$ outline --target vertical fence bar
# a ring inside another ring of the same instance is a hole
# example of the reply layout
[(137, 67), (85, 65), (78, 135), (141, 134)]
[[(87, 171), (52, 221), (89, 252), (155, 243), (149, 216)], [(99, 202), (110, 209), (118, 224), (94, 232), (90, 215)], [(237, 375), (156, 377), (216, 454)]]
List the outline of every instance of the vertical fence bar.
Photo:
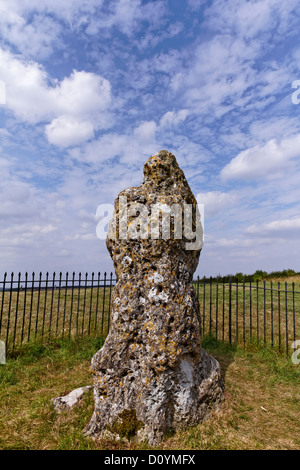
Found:
[(85, 311), (86, 301), (87, 285), (88, 273), (86, 273), (85, 278), (84, 296), (83, 312), (82, 323), (82, 333), (83, 335), (84, 327), (84, 319)]
[(245, 331), (246, 324), (245, 319), (245, 279), (243, 279), (243, 337), (244, 349), (245, 347), (246, 338)]
[(296, 339), (296, 331), (295, 314), (295, 284), (293, 281), (292, 286), (292, 294), (293, 316), (293, 340), (295, 343)]
[(24, 329), (25, 323), (26, 309), (27, 291), (28, 278), (28, 274), (26, 271), (25, 275), (25, 279), (24, 294), (24, 298), (23, 315), (22, 323), (21, 338), (21, 344), (23, 343)]
[(79, 321), (80, 303), (80, 298), (81, 280), (81, 272), (79, 272), (78, 287), (78, 294), (77, 311), (76, 328), (76, 335), (78, 335), (78, 327)]
[(281, 318), (280, 299), (280, 282), (278, 282), (278, 324), (279, 348), (279, 353), (281, 349)]
[(273, 316), (273, 308), (274, 310), (273, 301), (273, 282), (272, 280), (270, 284), (271, 292), (271, 345), (273, 349), (274, 343), (274, 339)]
[(73, 307), (74, 292), (75, 276), (75, 272), (73, 272), (72, 275), (72, 280), (71, 297), (70, 315), (69, 320), (69, 340), (71, 336), (72, 319), (73, 309)]
[(229, 281), (229, 339), (230, 345), (232, 342), (232, 297), (231, 299), (232, 291), (232, 281), (230, 276)]
[(103, 328), (105, 312), (105, 296), (106, 282), (106, 278), (107, 274), (105, 271), (104, 276), (104, 283), (103, 298), (102, 315), (101, 334), (102, 332), (103, 334)]
[(21, 278), (21, 274), (19, 271), (18, 275), (17, 290), (16, 304), (15, 311), (14, 334), (13, 332), (13, 351), (15, 347), (16, 334), (17, 328), (18, 313), (19, 303), (20, 286)]
[(5, 289), (7, 274), (7, 272), (5, 272), (3, 280), (2, 297), (1, 305), (0, 320), (0, 332), (1, 334), (2, 324), (3, 317), (4, 305)]
[(263, 294), (264, 310), (264, 345), (266, 345), (266, 282), (264, 279), (263, 284), (263, 290), (264, 288)]
[(93, 292), (94, 276), (94, 272), (92, 272), (91, 290), (90, 303), (89, 319), (88, 330), (88, 335), (90, 335), (90, 326), (91, 322), (92, 308), (92, 302)]
[(68, 272), (66, 273), (65, 290), (64, 302), (63, 319), (62, 336), (64, 338), (65, 325), (66, 309), (67, 302), (68, 286)]
[(288, 357), (288, 301), (287, 296), (288, 298), (287, 282), (285, 282), (285, 313), (286, 331), (286, 354)]
[(42, 338), (44, 335), (44, 330), (46, 314), (47, 302), (48, 284), (49, 273), (47, 271), (46, 275), (45, 290), (44, 307), (43, 315), (42, 330)]
[(256, 304), (257, 310), (257, 346), (259, 343), (259, 284), (258, 286), (259, 282), (257, 279), (256, 284), (256, 290), (257, 300)]
[(7, 325), (6, 338), (6, 350), (8, 347), (8, 342), (10, 323), (11, 307), (12, 301), (13, 283), (14, 283), (13, 279), (14, 277), (14, 273), (11, 273), (10, 290), (9, 304), (8, 311)]
[(250, 316), (249, 320), (250, 324), (250, 342), (252, 339), (252, 283), (250, 279), (249, 286), (249, 312)]
[[(109, 305), (108, 318), (107, 331), (109, 331), (110, 325), (111, 306), (111, 302), (112, 286), (112, 280), (113, 274), (111, 271), (110, 275), (109, 292)], [(198, 279), (199, 281), (199, 277), (198, 275)]]
[(237, 277), (236, 282), (236, 343), (238, 343), (238, 309), (239, 311), (238, 304), (238, 289), (239, 287), (238, 282), (239, 282)]
[(217, 276), (216, 283), (216, 339), (218, 339), (218, 278)]
[(205, 328), (205, 277), (204, 275), (203, 282), (203, 334), (204, 336)]
[(51, 333), (52, 320), (53, 308), (54, 297), (55, 287), (55, 280), (56, 274), (57, 273), (53, 272), (52, 283), (51, 304), (50, 309), (49, 325), (48, 336), (50, 339)]
[(58, 295), (57, 308), (56, 326), (56, 335), (57, 337), (59, 321), (60, 303), (61, 292), (62, 278), (62, 272), (60, 272), (59, 277)]
[(209, 300), (209, 306), (210, 304), (209, 311), (209, 335), (211, 335), (212, 323), (212, 277), (210, 277), (210, 283)]
[(225, 335), (225, 283), (223, 278), (223, 289), (222, 306), (222, 324), (223, 322), (222, 329), (222, 340), (224, 343)]
[(96, 332), (97, 325), (98, 313), (99, 299), (100, 281), (100, 272), (98, 272), (97, 283), (97, 287), (96, 304), (95, 319), (95, 323), (94, 328)]
[(28, 336), (27, 341), (31, 340), (30, 339), (31, 324), (32, 318), (33, 307), (34, 289), (35, 278), (35, 274), (36, 273), (32, 272), (32, 278), (31, 293), (30, 308), (29, 317), (28, 332)]
[(39, 312), (40, 300), (41, 286), (42, 278), (42, 274), (40, 271), (39, 278), (38, 291), (37, 308), (36, 318), (35, 335), (35, 339), (37, 335), (38, 324)]

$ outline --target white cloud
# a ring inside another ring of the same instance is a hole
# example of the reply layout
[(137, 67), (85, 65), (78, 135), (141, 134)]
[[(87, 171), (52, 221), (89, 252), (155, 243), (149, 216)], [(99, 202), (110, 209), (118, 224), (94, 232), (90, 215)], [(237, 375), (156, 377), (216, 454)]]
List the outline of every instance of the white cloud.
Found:
[(246, 233), (251, 234), (265, 236), (284, 237), (289, 239), (295, 236), (299, 237), (300, 233), (300, 217), (295, 217), (290, 219), (280, 219), (271, 221), (271, 222), (259, 224), (254, 224), (246, 228)]
[(94, 129), (92, 123), (82, 121), (80, 122), (72, 118), (65, 116), (61, 116), (61, 117), (54, 119), (45, 129), (47, 137), (49, 143), (56, 145), (63, 148), (78, 145), (88, 140), (94, 136)]
[(232, 0), (229, 2), (226, 0), (214, 0), (210, 8), (205, 11), (209, 26), (214, 30), (222, 31), (222, 33), (234, 33), (247, 38), (252, 38), (260, 34), (272, 33), (275, 27), (278, 36), (282, 33), (288, 31), (294, 19), (294, 13), (300, 3), (296, 0), (289, 0), (285, 2), (278, 0), (264, 0), (263, 2), (259, 0)]
[(273, 175), (276, 175), (286, 168), (290, 161), (292, 159), (300, 156), (300, 134), (296, 135), (296, 136), (281, 140), (281, 142), (277, 142), (275, 139), (272, 139), (262, 146), (256, 146), (241, 152), (224, 167), (221, 172), (221, 178), (225, 181), (236, 179), (246, 180), (260, 178), (266, 178)]
[(188, 115), (188, 110), (184, 109), (181, 110), (177, 112), (173, 111), (168, 111), (168, 112), (164, 114), (160, 120), (160, 126), (165, 127), (174, 127), (185, 120)]
[(51, 79), (43, 68), (35, 62), (22, 60), (6, 51), (0, 50), (0, 75), (6, 86), (6, 108), (12, 111), (19, 120), (34, 124), (48, 122), (46, 129), (46, 134), (49, 138), (49, 142), (63, 146), (75, 145), (91, 137), (96, 129), (106, 128), (109, 122), (106, 112), (111, 102), (111, 89), (109, 81), (98, 75), (88, 72), (74, 70), (70, 76), (65, 78), (60, 82)]
[(132, 129), (127, 134), (106, 133), (98, 139), (86, 144), (82, 150), (78, 149), (74, 149), (70, 150), (70, 156), (81, 161), (85, 161), (95, 163), (112, 159), (117, 156), (120, 158), (120, 162), (130, 164), (140, 162), (141, 166), (145, 161), (145, 156), (151, 156), (158, 150), (157, 147), (156, 137), (157, 127), (155, 121), (146, 121), (139, 124), (136, 128)]
[(208, 191), (210, 192), (198, 193), (196, 197), (198, 204), (204, 204), (205, 208), (205, 217), (213, 217), (217, 214), (221, 212), (226, 212), (235, 205), (238, 199), (238, 195), (234, 192), (227, 193), (219, 191)]

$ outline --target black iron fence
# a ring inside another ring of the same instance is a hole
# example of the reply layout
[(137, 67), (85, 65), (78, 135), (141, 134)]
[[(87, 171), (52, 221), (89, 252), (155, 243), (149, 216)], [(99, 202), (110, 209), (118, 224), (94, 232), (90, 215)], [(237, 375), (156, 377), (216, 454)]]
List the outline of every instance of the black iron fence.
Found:
[(48, 272), (44, 278), (41, 272), (37, 277), (34, 272), (30, 277), (27, 272), (22, 280), (20, 272), (16, 278), (13, 273), (9, 277), (5, 272), (4, 279), (0, 283), (0, 339), (6, 343), (7, 350), (12, 349), (24, 342), (39, 338), (45, 339), (53, 337), (73, 337), (77, 335), (92, 334), (99, 334), (106, 336), (109, 328), (110, 318), (112, 289), (116, 281), (112, 273), (109, 275), (100, 273), (89, 276), (88, 272), (84, 275), (73, 272), (72, 275), (59, 273), (58, 277), (55, 273), (50, 277)]
[[(5, 274), (0, 284), (0, 340), (5, 342), (7, 350), (14, 349), (16, 345), (39, 338), (45, 339), (53, 337), (73, 337), (77, 335), (85, 335), (100, 334), (105, 337), (109, 330), (111, 307), (111, 296), (116, 280), (113, 273), (95, 274), (54, 274), (50, 277), (48, 272), (44, 278), (41, 272), (38, 276), (33, 273), (22, 278), (20, 272), (17, 276)], [(249, 340), (276, 348), (287, 353), (293, 351), (292, 345), (300, 331), (300, 287), (296, 288), (295, 282), (239, 282), (233, 279), (226, 283), (219, 279), (198, 279), (193, 282), (199, 299), (203, 335), (210, 334), (223, 341), (246, 344)]]
[(272, 281), (240, 282), (236, 279), (230, 277), (228, 283), (221, 280), (203, 279), (198, 278), (194, 283), (200, 302), (200, 311), (202, 319), (202, 335), (209, 334), (214, 336), (219, 340), (242, 344), (254, 342), (260, 345), (268, 345), (288, 354), (294, 351), (293, 344), (300, 336), (300, 287), (296, 288), (295, 282), (276, 282)]

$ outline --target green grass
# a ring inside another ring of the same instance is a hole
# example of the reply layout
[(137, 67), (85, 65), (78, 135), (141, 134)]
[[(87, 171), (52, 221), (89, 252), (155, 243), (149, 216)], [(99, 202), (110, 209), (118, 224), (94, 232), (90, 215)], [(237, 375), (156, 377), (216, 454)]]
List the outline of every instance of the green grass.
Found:
[[(240, 284), (232, 283), (230, 296), (230, 284), (202, 283), (195, 287), (199, 294), (200, 310), (202, 318), (202, 325), (204, 334), (210, 334), (221, 340), (229, 341), (236, 342), (241, 344), (252, 341), (284, 351), (288, 350), (288, 355), (292, 350), (292, 344), (300, 333), (300, 292), (300, 285), (294, 284), (295, 295), (292, 294), (292, 282), (280, 282), (280, 290), (277, 282), (264, 282)], [(229, 315), (231, 319), (231, 329), (230, 327)]]
[(28, 341), (43, 337), (45, 342), (56, 337), (75, 337), (79, 335), (101, 333), (107, 335), (110, 312), (110, 301), (112, 289), (108, 284), (106, 289), (96, 287), (92, 289), (77, 288), (65, 290), (52, 289), (37, 291), (28, 290), (25, 298), (25, 291), (0, 293), (0, 309), (3, 301), (3, 310), (0, 339), (7, 343), (9, 350)]
[[(94, 406), (91, 390), (76, 408), (59, 414), (55, 412), (51, 400), (58, 396), (64, 395), (78, 387), (92, 384), (92, 375), (89, 368), (91, 358), (103, 343), (103, 338), (86, 336), (75, 340), (53, 340), (46, 344), (38, 342), (18, 348), (9, 357), (6, 365), (0, 365), (0, 449), (109, 449), (148, 449), (147, 445), (106, 440), (94, 441), (84, 436), (83, 430), (91, 418)], [(166, 438), (157, 449), (300, 449), (300, 423), (299, 390), (300, 366), (292, 364), (291, 360), (273, 349), (257, 347), (256, 342), (248, 342), (245, 349), (239, 346), (221, 342), (210, 336), (203, 338), (203, 347), (220, 361), (226, 388), (226, 399), (220, 413), (212, 414), (211, 418), (195, 427), (180, 431)]]

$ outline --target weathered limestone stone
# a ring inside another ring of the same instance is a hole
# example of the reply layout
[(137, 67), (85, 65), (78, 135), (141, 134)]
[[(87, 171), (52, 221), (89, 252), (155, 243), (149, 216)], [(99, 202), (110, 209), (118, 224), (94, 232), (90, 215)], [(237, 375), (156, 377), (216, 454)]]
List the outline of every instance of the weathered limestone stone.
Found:
[[(192, 283), (193, 275), (198, 263), (201, 247), (187, 250), (187, 237), (175, 238), (175, 223), (171, 226), (170, 237), (166, 239), (150, 239), (148, 227), (143, 237), (120, 239), (123, 207), (120, 206), (120, 197), (126, 197), (128, 214), (127, 228), (136, 227), (137, 214), (130, 210), (136, 202), (141, 204), (139, 213), (145, 206), (149, 216), (154, 204), (161, 204), (165, 209), (177, 204), (183, 209), (185, 204), (193, 204), (196, 208), (196, 201), (183, 173), (173, 155), (165, 150), (148, 159), (144, 167), (144, 179), (141, 186), (127, 189), (121, 192), (115, 203), (115, 217), (111, 222), (107, 239), (107, 246), (113, 260), (118, 280), (112, 294), (112, 314), (110, 331), (103, 347), (93, 357), (91, 367), (94, 377), (94, 388), (95, 410), (85, 433), (95, 437), (109, 435), (126, 436), (126, 426), (130, 428), (130, 438), (134, 435), (140, 440), (147, 439), (151, 445), (157, 445), (168, 431), (196, 424), (207, 417), (213, 409), (218, 409), (222, 403), (224, 386), (218, 362), (201, 348), (201, 325), (198, 300)], [(194, 228), (197, 220), (194, 210), (192, 219)]]
[(72, 408), (79, 403), (79, 402), (82, 398), (93, 386), (86, 386), (75, 389), (67, 395), (59, 397), (52, 399), (52, 402), (55, 409), (58, 412), (64, 411)]

